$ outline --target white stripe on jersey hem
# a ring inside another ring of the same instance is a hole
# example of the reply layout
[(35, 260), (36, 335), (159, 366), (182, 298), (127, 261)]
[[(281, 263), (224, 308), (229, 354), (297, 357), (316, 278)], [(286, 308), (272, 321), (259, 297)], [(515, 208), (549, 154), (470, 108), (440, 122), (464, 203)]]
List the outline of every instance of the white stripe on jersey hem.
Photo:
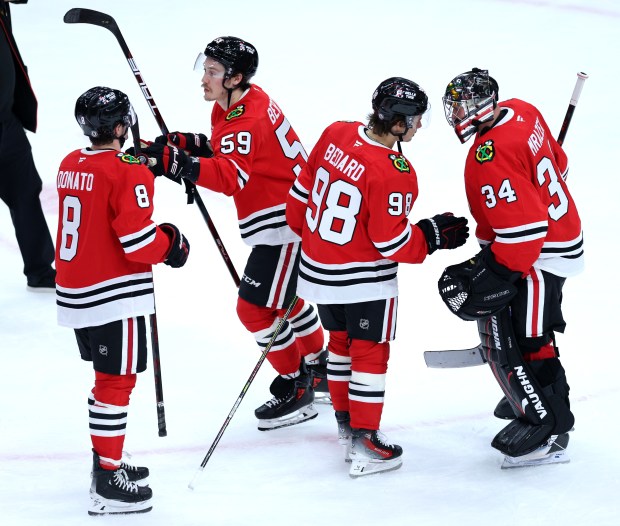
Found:
[(57, 290), (70, 294), (79, 294), (96, 290), (102, 288), (133, 280), (139, 280), (147, 278), (152, 278), (152, 272), (125, 275), (100, 282), (90, 286), (73, 288), (56, 285)]

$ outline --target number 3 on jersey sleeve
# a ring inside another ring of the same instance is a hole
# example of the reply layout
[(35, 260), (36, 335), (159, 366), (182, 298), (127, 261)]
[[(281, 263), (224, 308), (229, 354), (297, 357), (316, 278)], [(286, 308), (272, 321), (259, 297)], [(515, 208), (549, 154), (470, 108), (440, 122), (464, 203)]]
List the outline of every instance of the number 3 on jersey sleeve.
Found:
[[(362, 194), (357, 187), (343, 180), (337, 180), (331, 183), (328, 171), (321, 167), (317, 171), (311, 195), (311, 200), (306, 211), (306, 221), (311, 232), (317, 231), (323, 240), (342, 246), (350, 242), (353, 238), (357, 222), (357, 216), (361, 210)], [(321, 209), (325, 203), (325, 210)]]

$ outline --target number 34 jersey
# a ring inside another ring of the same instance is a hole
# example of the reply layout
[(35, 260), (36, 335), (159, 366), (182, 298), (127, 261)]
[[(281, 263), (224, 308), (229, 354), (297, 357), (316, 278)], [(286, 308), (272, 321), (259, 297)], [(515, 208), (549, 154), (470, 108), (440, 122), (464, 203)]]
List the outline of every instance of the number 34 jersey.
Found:
[(481, 246), (492, 242), (492, 250), (497, 260), (513, 270), (527, 273), (532, 267), (565, 277), (579, 273), (583, 267), (583, 245), (580, 217), (566, 183), (568, 168), (567, 156), (554, 138), (541, 114), (534, 106), (517, 99), (500, 102), (503, 114), (493, 128), (477, 136), (468, 154), (465, 169), (465, 186), (471, 212), (477, 224), (476, 235)]
[(72, 152), (61, 163), (57, 177), (59, 205), (59, 219), (56, 245), (57, 293), (57, 312), (59, 325), (76, 328), (95, 326), (126, 318), (151, 314), (154, 310), (152, 264), (162, 262), (170, 247), (170, 239), (152, 222), (154, 182), (152, 174), (133, 157), (114, 150), (96, 150), (85, 149)]
[(287, 201), (286, 218), (293, 231), (302, 236), (302, 249), (297, 294), (307, 300), (323, 304), (342, 304), (393, 298), (398, 295), (397, 262), (421, 263), (427, 255), (427, 245), (422, 231), (406, 219), (418, 195), (417, 177), (413, 168), (404, 156), (370, 139), (363, 124), (359, 122), (336, 122), (325, 130), (309, 157), (308, 163), (291, 189)]

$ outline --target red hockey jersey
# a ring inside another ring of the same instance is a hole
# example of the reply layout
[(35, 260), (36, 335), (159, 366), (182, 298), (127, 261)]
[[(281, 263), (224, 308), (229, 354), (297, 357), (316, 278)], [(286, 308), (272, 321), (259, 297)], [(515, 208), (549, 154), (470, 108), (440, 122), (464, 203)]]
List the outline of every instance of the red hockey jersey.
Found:
[(465, 186), (471, 212), (477, 224), (476, 235), (481, 245), (492, 243), (491, 249), (499, 262), (511, 269), (525, 273), (533, 267), (566, 277), (576, 274), (583, 269), (583, 243), (580, 217), (566, 184), (568, 169), (567, 156), (554, 138), (541, 114), (534, 106), (516, 98), (499, 103), (507, 112), (491, 129), (476, 137), (467, 157), (465, 169)]
[(170, 247), (170, 239), (152, 222), (154, 182), (151, 172), (134, 158), (115, 150), (96, 150), (84, 149), (72, 152), (61, 163), (57, 177), (59, 204), (59, 219), (56, 243), (57, 295), (57, 312), (59, 325), (77, 328), (95, 326), (126, 318), (151, 314), (154, 310), (153, 282), (151, 264), (162, 262)]
[(275, 102), (258, 86), (252, 85), (235, 104), (225, 111), (216, 103), (213, 108), (211, 141), (214, 151), (213, 158), (200, 158), (200, 176), (196, 184), (233, 197), (236, 206), (241, 236), (245, 243), (251, 246), (260, 245), (276, 246), (300, 240), (285, 223), (285, 200), (290, 187), (306, 162), (307, 155), (297, 135)]
[(302, 236), (302, 249), (297, 294), (307, 300), (323, 304), (342, 304), (393, 298), (398, 295), (397, 262), (420, 263), (427, 256), (427, 244), (423, 233), (417, 226), (410, 224), (407, 218), (418, 195), (417, 177), (413, 168), (404, 156), (368, 138), (361, 122), (336, 122), (325, 130), (309, 157), (308, 163), (291, 189), (287, 201), (286, 217), (292, 229)]

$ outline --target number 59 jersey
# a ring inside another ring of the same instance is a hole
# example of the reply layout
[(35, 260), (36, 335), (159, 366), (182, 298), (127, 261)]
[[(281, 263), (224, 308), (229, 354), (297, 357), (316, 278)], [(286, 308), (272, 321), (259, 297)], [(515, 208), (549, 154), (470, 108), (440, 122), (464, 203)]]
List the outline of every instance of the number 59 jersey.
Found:
[(357, 122), (336, 122), (327, 128), (312, 151), (305, 167), (291, 189), (287, 200), (286, 217), (291, 228), (302, 237), (302, 247), (297, 294), (304, 299), (322, 304), (342, 304), (393, 298), (398, 295), (397, 262), (418, 263), (423, 261), (427, 254), (427, 245), (422, 231), (406, 219), (418, 195), (417, 177), (413, 168), (405, 157), (366, 136), (364, 124)]
[(72, 152), (61, 163), (57, 177), (59, 216), (55, 261), (57, 272), (57, 312), (59, 325), (76, 328), (95, 326), (126, 318), (151, 314), (154, 308), (152, 269), (151, 265), (163, 261), (170, 247), (170, 239), (152, 222), (154, 182), (152, 174), (133, 157), (114, 150), (96, 150), (85, 149)]
[(503, 114), (493, 128), (477, 136), (468, 154), (465, 169), (465, 186), (471, 212), (477, 224), (476, 235), (481, 246), (492, 242), (492, 250), (497, 260), (513, 270), (525, 273), (533, 267), (564, 277), (579, 273), (583, 267), (583, 243), (580, 218), (574, 201), (567, 187), (568, 160), (565, 153), (552, 135), (543, 117), (533, 105), (517, 99), (500, 102)]

